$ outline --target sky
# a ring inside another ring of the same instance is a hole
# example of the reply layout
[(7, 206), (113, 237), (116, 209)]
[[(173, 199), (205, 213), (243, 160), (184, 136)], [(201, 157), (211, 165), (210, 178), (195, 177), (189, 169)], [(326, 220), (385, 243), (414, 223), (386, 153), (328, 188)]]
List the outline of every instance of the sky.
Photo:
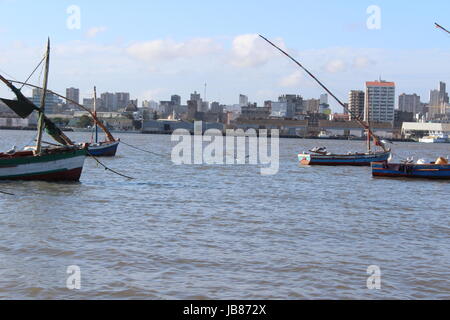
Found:
[[(132, 97), (141, 100), (170, 100), (171, 95), (180, 94), (184, 103), (191, 93), (197, 91), (204, 95), (206, 82), (206, 100), (230, 104), (238, 103), (239, 94), (246, 94), (252, 102), (262, 103), (266, 100), (276, 100), (281, 94), (300, 94), (306, 99), (319, 97), (324, 91), (294, 64), (259, 38), (257, 34), (262, 34), (284, 48), (307, 67), (340, 98), (345, 101), (350, 90), (364, 90), (365, 81), (380, 79), (396, 82), (397, 93), (417, 93), (427, 103), (430, 90), (438, 87), (439, 81), (450, 82), (450, 35), (434, 27), (434, 22), (450, 28), (450, 2), (445, 0), (411, 1), (320, 0), (312, 1), (297, 0), (183, 1), (146, 1), (132, 0), (126, 1), (0, 0), (0, 74), (19, 80), (25, 80), (42, 58), (47, 38), (51, 38), (50, 88), (62, 94), (68, 86), (80, 88), (82, 97), (91, 97), (94, 84), (99, 92), (130, 92)], [(35, 84), (42, 83), (40, 69), (30, 81)], [(2, 85), (0, 95), (10, 97), (10, 93)], [(332, 108), (337, 112), (341, 111), (335, 102)]]

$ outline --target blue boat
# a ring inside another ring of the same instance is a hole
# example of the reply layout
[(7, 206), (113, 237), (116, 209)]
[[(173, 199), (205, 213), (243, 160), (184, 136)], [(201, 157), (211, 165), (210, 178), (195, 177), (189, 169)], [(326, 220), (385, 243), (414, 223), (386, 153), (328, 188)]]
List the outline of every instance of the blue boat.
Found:
[(310, 165), (333, 166), (370, 166), (372, 162), (378, 162), (387, 161), (391, 155), (390, 151), (385, 152), (379, 152), (357, 153), (344, 155), (330, 154), (299, 154), (299, 160), (302, 165)]
[(116, 154), (120, 141), (118, 140), (113, 142), (108, 141), (104, 142), (96, 143), (89, 145), (88, 150), (88, 154), (97, 157), (114, 157)]
[[(115, 139), (110, 132), (100, 121), (97, 116), (96, 107), (96, 87), (94, 87), (94, 110), (91, 114), (94, 120), (95, 124), (95, 142), (89, 144), (88, 151), (88, 155), (96, 157), (115, 157), (120, 141)], [(108, 141), (99, 142), (98, 133), (98, 129), (99, 125), (106, 135)]]
[(374, 177), (404, 178), (411, 178), (434, 179), (450, 179), (450, 165), (447, 161), (443, 161), (440, 163), (421, 164), (409, 163), (398, 163), (378, 162), (372, 163), (372, 173)]

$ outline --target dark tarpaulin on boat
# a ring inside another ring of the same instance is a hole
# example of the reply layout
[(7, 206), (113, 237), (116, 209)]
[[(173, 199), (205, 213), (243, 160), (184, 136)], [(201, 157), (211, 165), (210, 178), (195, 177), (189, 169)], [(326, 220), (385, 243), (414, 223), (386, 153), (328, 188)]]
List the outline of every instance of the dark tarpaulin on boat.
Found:
[(12, 100), (0, 98), (1, 102), (2, 101), (20, 117), (25, 119), (26, 118), (31, 115), (31, 113), (37, 109), (35, 106), (28, 101), (24, 100), (21, 101), (17, 100)]
[[(8, 86), (16, 95), (18, 100), (12, 100), (0, 98), (0, 99), (19, 116), (23, 118), (27, 118), (34, 111), (40, 111), (40, 109), (27, 98), (23, 95), (21, 91), (12, 84), (5, 79), (3, 80)], [(53, 122), (44, 115), (45, 130), (55, 141), (64, 145), (73, 145), (73, 143)]]
[(51, 120), (44, 116), (45, 129), (48, 134), (56, 141), (64, 145), (69, 145), (73, 144), (70, 140)]

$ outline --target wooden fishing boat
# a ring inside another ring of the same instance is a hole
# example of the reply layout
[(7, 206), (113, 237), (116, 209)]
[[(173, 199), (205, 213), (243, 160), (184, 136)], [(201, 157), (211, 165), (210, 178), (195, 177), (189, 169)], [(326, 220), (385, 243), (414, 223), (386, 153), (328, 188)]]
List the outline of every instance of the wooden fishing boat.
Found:
[[(97, 112), (96, 108), (97, 100), (96, 87), (94, 87), (94, 110), (91, 114), (95, 123), (95, 141), (89, 144), (88, 150), (88, 154), (92, 156), (99, 157), (115, 157), (118, 147), (120, 143), (120, 140), (116, 140), (112, 135), (110, 131), (101, 123), (97, 116)], [(106, 141), (100, 142), (99, 143), (98, 130), (99, 124), (104, 132), (106, 136)]]
[[(304, 165), (344, 166), (370, 166), (371, 162), (378, 161), (384, 161), (389, 159), (391, 155), (391, 151), (379, 137), (374, 134), (369, 123), (362, 120), (359, 114), (356, 114), (351, 110), (317, 78), (299, 62), (285, 51), (266, 38), (260, 35), (259, 36), (290, 59), (302, 69), (310, 76), (348, 112), (361, 126), (361, 127), (365, 129), (367, 136), (367, 153), (362, 153), (332, 154), (327, 152), (324, 148), (316, 148), (310, 151), (312, 153), (303, 153), (298, 155), (300, 163)], [(372, 145), (371, 147), (372, 138), (375, 146), (380, 147), (383, 151), (372, 151)], [(368, 120), (368, 111), (366, 108), (366, 115)]]
[(114, 157), (116, 154), (120, 141), (118, 140), (110, 142), (112, 141), (99, 142), (91, 144), (89, 144), (88, 149), (89, 155), (91, 155), (97, 157)]
[(410, 163), (389, 163), (386, 161), (382, 162), (376, 162), (372, 164), (372, 173), (374, 177), (404, 178), (411, 178), (434, 179), (450, 179), (450, 164), (446, 163), (439, 164), (435, 162), (435, 163), (424, 164)]
[[(28, 147), (22, 151), (16, 151), (14, 147), (11, 151), (0, 153), (0, 180), (34, 180), (57, 181), (78, 181), (80, 178), (87, 152), (87, 145), (76, 145), (50, 120), (45, 115), (45, 101), (47, 90), (50, 50), (50, 41), (48, 41), (45, 59), (45, 71), (44, 82), (41, 100), (41, 107), (39, 108), (23, 95), (19, 89), (15, 87), (12, 83), (0, 75), (0, 80), (4, 82), (15, 94), (18, 100), (0, 99), (18, 115), (23, 118), (27, 118), (32, 112), (37, 111), (39, 115), (37, 143), (32, 147)], [(57, 142), (62, 145), (53, 144), (49, 147), (42, 147), (42, 136), (44, 129)]]
[(388, 150), (388, 152), (359, 153), (343, 155), (335, 154), (318, 154), (310, 153), (299, 154), (299, 160), (302, 165), (311, 165), (334, 166), (370, 166), (372, 162), (379, 162), (386, 161), (390, 158), (391, 154)]
[(0, 180), (31, 180), (54, 181), (79, 181), (82, 171), (87, 152), (86, 148), (72, 147), (52, 147), (42, 149), (40, 154), (36, 155), (34, 151), (20, 151), (12, 154), (0, 153)]

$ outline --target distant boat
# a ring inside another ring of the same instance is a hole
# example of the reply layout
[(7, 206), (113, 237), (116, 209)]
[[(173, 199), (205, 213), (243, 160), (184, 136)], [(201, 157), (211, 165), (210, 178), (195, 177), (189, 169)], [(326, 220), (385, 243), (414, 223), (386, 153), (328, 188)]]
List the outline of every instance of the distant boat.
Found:
[(340, 154), (322, 153), (316, 153), (315, 154), (313, 150), (312, 153), (307, 153), (299, 154), (298, 158), (302, 165), (311, 165), (334, 166), (370, 166), (372, 162), (387, 161), (391, 155), (390, 151), (384, 152), (352, 153), (344, 155)]
[[(120, 143), (120, 140), (114, 138), (109, 130), (100, 121), (97, 116), (96, 106), (97, 96), (96, 91), (96, 87), (94, 87), (94, 110), (91, 114), (94, 120), (95, 124), (95, 139), (93, 143), (90, 143), (88, 149), (89, 155), (97, 157), (115, 157), (118, 147)], [(98, 134), (98, 127), (100, 126), (106, 135), (107, 140), (99, 143)]]
[[(45, 101), (47, 90), (50, 50), (50, 41), (47, 42), (47, 51), (45, 59), (45, 69), (44, 82), (41, 100), (41, 107), (39, 108), (28, 99), (9, 81), (0, 75), (0, 80), (3, 82), (15, 93), (17, 100), (0, 99), (21, 118), (27, 118), (32, 112), (37, 111), (39, 115), (37, 142), (35, 146), (28, 147), (22, 151), (17, 151), (15, 147), (6, 152), (0, 153), (0, 180), (34, 180), (57, 181), (79, 181), (87, 153), (87, 145), (76, 145), (50, 120), (45, 115)], [(42, 137), (44, 128), (50, 136), (62, 145), (51, 144), (49, 147), (42, 146)]]
[(419, 142), (424, 143), (445, 143), (450, 142), (450, 141), (447, 135), (441, 134), (437, 135), (434, 135), (426, 136), (422, 138), (419, 139)]
[(439, 158), (436, 162), (427, 164), (423, 163), (412, 163), (408, 162), (398, 163), (378, 162), (372, 163), (372, 173), (374, 177), (404, 178), (440, 179), (450, 179), (450, 165), (447, 160), (443, 158)]

